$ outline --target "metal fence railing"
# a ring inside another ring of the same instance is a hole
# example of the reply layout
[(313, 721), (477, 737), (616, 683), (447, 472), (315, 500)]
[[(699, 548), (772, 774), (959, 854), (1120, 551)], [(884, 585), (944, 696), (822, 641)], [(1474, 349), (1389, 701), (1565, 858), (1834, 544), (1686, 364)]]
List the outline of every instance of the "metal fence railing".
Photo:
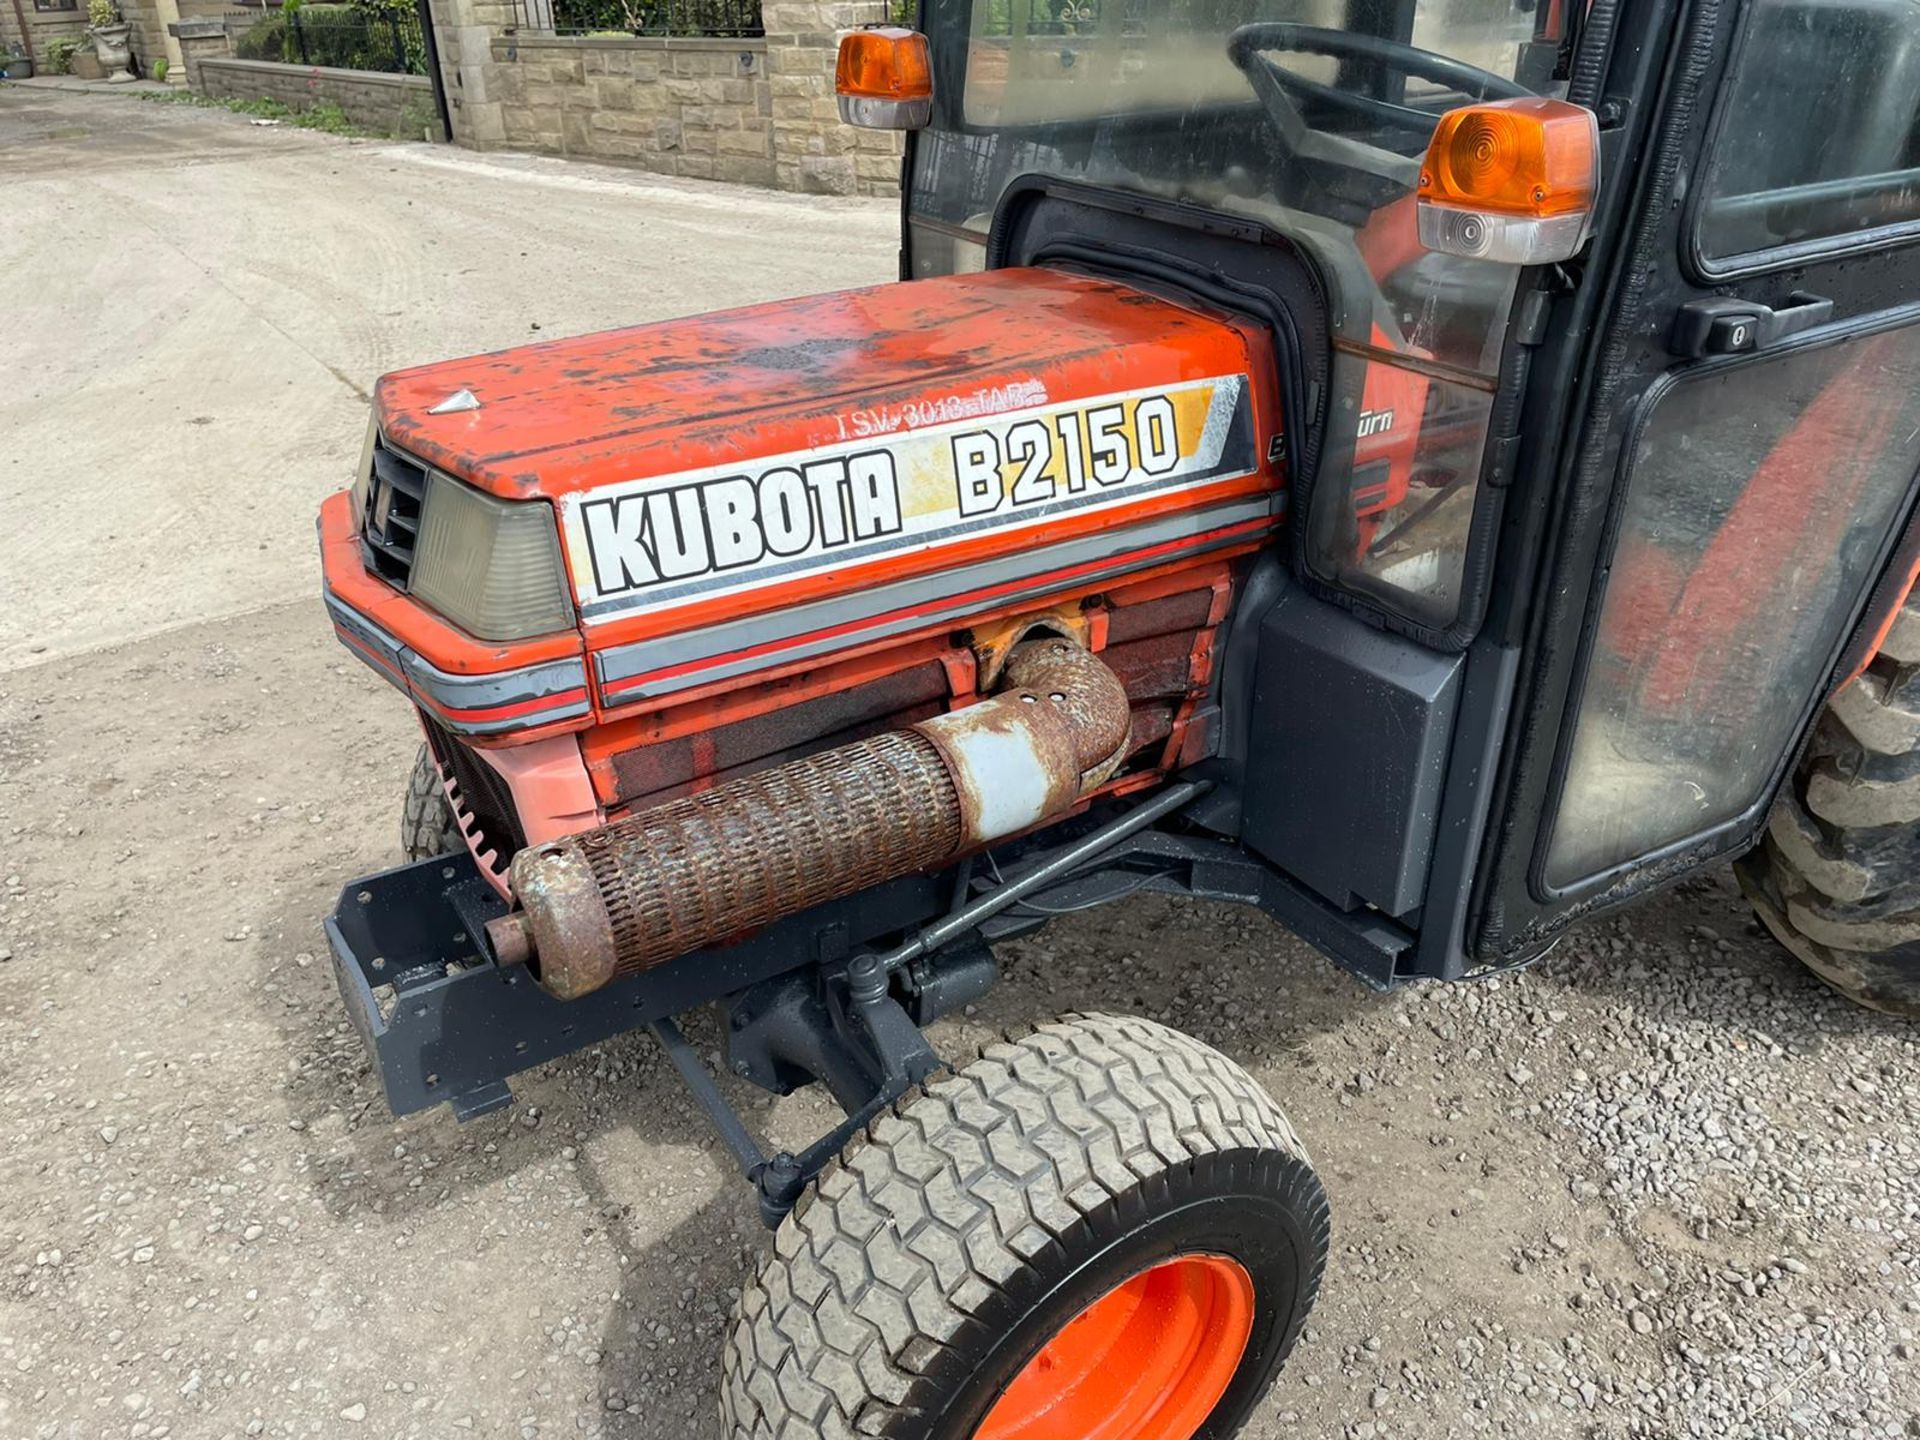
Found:
[(764, 35), (760, 0), (516, 0), (519, 26), (525, 30), (564, 35), (591, 35), (754, 37)]
[(234, 35), (233, 48), (237, 58), (378, 72), (423, 75), (428, 73), (426, 44), (417, 7), (387, 8), (338, 4), (305, 4), (262, 14), (239, 14), (229, 17), (230, 33), (234, 33), (235, 22), (245, 20), (245, 28)]

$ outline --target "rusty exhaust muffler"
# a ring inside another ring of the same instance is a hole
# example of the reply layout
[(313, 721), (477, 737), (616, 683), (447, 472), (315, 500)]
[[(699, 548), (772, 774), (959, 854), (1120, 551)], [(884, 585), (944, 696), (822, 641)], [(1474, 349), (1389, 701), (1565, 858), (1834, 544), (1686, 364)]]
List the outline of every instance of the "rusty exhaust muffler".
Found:
[(540, 986), (563, 1000), (880, 882), (943, 866), (966, 851), (1060, 815), (1117, 769), (1125, 754), (1131, 721), (1125, 688), (1109, 668), (1075, 641), (1047, 636), (1014, 647), (995, 697), (897, 731), (829, 750), (656, 807), (588, 832), (523, 850), (510, 867), (511, 888), (523, 909), (489, 923), (488, 936), (501, 963), (532, 963)]

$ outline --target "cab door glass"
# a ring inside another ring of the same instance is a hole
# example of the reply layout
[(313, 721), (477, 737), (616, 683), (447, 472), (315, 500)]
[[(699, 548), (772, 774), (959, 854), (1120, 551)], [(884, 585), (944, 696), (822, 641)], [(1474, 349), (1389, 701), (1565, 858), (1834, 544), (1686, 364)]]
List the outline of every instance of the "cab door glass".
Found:
[(1768, 794), (1865, 594), (1920, 466), (1920, 328), (1907, 327), (1695, 371), (1658, 392), (1629, 455), (1625, 500), (1591, 649), (1544, 877), (1560, 890), (1747, 816)]
[(1852, 247), (1891, 227), (1920, 223), (1920, 35), (1914, 0), (1757, 0), (1751, 8), (1730, 81), (1721, 141), (1705, 181), (1699, 212), (1698, 248), (1709, 274), (1740, 268), (1729, 262), (1789, 247), (1822, 251)]

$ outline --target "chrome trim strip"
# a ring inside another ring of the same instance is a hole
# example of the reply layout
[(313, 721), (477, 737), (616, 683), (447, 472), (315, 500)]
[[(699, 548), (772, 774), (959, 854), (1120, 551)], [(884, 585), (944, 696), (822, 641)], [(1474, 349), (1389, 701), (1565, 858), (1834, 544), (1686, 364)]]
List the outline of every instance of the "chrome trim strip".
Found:
[[(462, 710), (505, 706), (579, 690), (585, 692), (587, 682), (585, 666), (578, 657), (554, 661), (511, 671), (476, 675), (455, 674), (438, 669), (412, 650), (403, 652), (402, 662), (411, 682), (441, 703)], [(584, 713), (587, 707), (583, 698), (576, 713)]]
[(349, 645), (362, 660), (391, 681), (396, 681), (401, 671), (404, 648), (400, 642), (348, 605), (323, 585), (323, 601), (336, 628), (346, 632), (385, 658), (394, 673), (389, 674), (369, 656)]
[[(378, 653), (393, 667), (390, 673), (357, 648), (349, 646), (360, 658), (433, 714), (437, 722), (458, 734), (491, 735), (587, 716), (592, 710), (585, 662), (577, 656), (508, 671), (477, 675), (457, 674), (440, 670), (323, 586), (323, 599), (335, 626)], [(462, 716), (457, 714), (525, 704), (554, 696), (555, 703), (503, 717)]]
[[(991, 601), (997, 606), (1062, 588), (1056, 576), (1060, 570), (1099, 560), (1121, 549), (1140, 550), (1191, 538), (1197, 551), (1235, 542), (1205, 539), (1210, 532), (1272, 516), (1280, 506), (1275, 497), (1264, 495), (1239, 504), (1169, 516), (1122, 532), (1083, 537), (1038, 551), (1004, 557), (741, 620), (597, 651), (594, 660), (602, 705), (611, 708), (888, 637), (978, 610), (982, 603), (965, 597), (978, 590), (1026, 578), (1033, 583)], [(1080, 585), (1152, 566), (1171, 556), (1123, 558), (1067, 583)], [(858, 626), (843, 633), (798, 642), (771, 655), (727, 659), (741, 651), (848, 625)], [(608, 693), (619, 682), (682, 666), (695, 667), (650, 684)], [(865, 626), (859, 620), (880, 616)]]

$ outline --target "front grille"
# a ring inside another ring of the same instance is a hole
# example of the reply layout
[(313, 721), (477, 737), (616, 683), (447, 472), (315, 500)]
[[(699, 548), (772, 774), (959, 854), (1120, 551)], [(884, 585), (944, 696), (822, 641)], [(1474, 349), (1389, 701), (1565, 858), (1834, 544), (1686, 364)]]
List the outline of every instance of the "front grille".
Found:
[(424, 716), (431, 750), (442, 771), (451, 777), (452, 796), (460, 818), (471, 830), (475, 856), (487, 856), (496, 874), (504, 874), (512, 858), (526, 843), (509, 787), (503, 778), (451, 732), (429, 717)]
[(403, 591), (408, 588), (419, 534), (427, 476), (424, 464), (388, 447), (383, 437), (376, 440), (362, 532), (366, 558), (371, 569)]

